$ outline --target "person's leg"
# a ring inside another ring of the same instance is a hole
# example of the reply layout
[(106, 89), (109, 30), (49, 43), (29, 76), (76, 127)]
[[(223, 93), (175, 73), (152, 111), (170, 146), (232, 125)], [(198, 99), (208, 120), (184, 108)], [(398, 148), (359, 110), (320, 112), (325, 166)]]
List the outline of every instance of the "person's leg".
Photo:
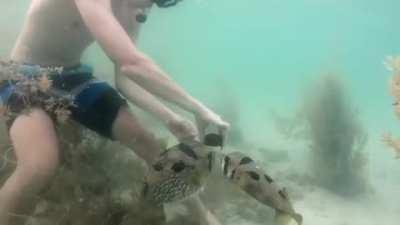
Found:
[[(158, 157), (162, 150), (159, 142), (151, 132), (143, 127), (135, 116), (129, 110), (125, 100), (120, 96), (116, 90), (112, 88), (106, 83), (96, 83), (87, 87), (77, 96), (75, 104), (79, 107), (72, 109), (72, 118), (81, 124), (103, 136), (120, 142), (124, 145), (131, 149), (140, 157), (145, 160), (148, 166), (151, 166)], [(215, 223), (208, 219), (211, 215), (207, 215), (207, 211), (198, 210), (204, 208), (202, 202), (193, 198), (193, 200), (188, 200), (193, 203), (188, 205), (189, 210), (200, 217), (207, 225)], [(154, 211), (160, 212), (160, 216), (148, 215), (140, 215), (145, 218), (137, 218), (144, 223), (150, 223), (156, 225), (160, 225), (165, 222), (162, 208), (154, 209)], [(199, 224), (204, 225), (204, 222), (199, 222)]]
[[(127, 106), (121, 107), (114, 122), (112, 130), (113, 138), (130, 148), (134, 150), (136, 154), (146, 161), (149, 166), (155, 160), (156, 160), (161, 150), (160, 145), (153, 134), (142, 126), (137, 120), (135, 116), (129, 111)], [(184, 202), (190, 213), (190, 215), (196, 218), (191, 225), (220, 225), (220, 224), (213, 214), (208, 211), (198, 196), (194, 196), (193, 198), (189, 198)], [(143, 214), (140, 222), (152, 220), (151, 224), (158, 225), (164, 224), (165, 217), (163, 216), (147, 215)], [(153, 212), (160, 212), (159, 208), (155, 207)]]
[(34, 208), (34, 203), (35, 195), (47, 185), (50, 179), (54, 175), (59, 163), (59, 154), (57, 138), (53, 123), (49, 116), (43, 111), (39, 109), (34, 109), (30, 114), (18, 116), (10, 128), (10, 137), (13, 144), (17, 160), (17, 168), (0, 189), (0, 225), (19, 224), (23, 224), (24, 216), (19, 216)]
[(127, 105), (121, 107), (114, 122), (112, 126), (112, 133), (113, 139), (120, 142), (124, 145), (131, 149), (140, 157), (145, 160), (149, 166), (156, 158), (160, 154), (161, 150), (160, 144), (155, 137), (156, 136), (142, 126), (134, 115), (130, 112)]

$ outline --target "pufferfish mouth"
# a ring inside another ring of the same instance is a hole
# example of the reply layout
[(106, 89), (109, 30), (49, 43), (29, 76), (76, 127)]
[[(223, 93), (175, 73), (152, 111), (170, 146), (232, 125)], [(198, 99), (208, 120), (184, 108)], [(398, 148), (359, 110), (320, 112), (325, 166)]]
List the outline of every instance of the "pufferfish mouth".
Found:
[(391, 104), (394, 106), (400, 105), (399, 104), (399, 102), (397, 101)]

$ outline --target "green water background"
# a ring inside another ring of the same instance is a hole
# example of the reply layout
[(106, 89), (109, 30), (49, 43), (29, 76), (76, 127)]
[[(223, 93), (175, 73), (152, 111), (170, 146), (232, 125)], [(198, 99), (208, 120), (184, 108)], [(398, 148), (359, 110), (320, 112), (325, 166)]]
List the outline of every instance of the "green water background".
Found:
[[(380, 141), (380, 135), (387, 130), (400, 135), (400, 121), (395, 118), (391, 106), (392, 100), (387, 91), (387, 80), (390, 74), (384, 67), (382, 63), (386, 56), (400, 54), (399, 0), (299, 0), (295, 1), (283, 0), (251, 0), (247, 1), (227, 0), (208, 1), (204, 0), (186, 0), (173, 9), (153, 9), (148, 21), (143, 27), (138, 42), (139, 47), (153, 58), (178, 82), (192, 94), (207, 104), (217, 108), (219, 104), (216, 100), (221, 93), (231, 92), (236, 96), (241, 116), (240, 125), (249, 141), (263, 145), (276, 146), (289, 144), (275, 132), (269, 114), (271, 109), (290, 115), (300, 104), (302, 94), (305, 88), (320, 75), (332, 71), (341, 75), (346, 82), (354, 104), (358, 109), (361, 118), (370, 134), (368, 149), (375, 167), (396, 168), (400, 171), (398, 162), (394, 161), (390, 151), (386, 151)], [(23, 18), (29, 1), (18, 0), (10, 1), (1, 0), (0, 5), (1, 10), (0, 19), (1, 32), (0, 39), (0, 57), (7, 57), (23, 22)], [(92, 63), (103, 76), (107, 81), (112, 79), (112, 66), (102, 52), (95, 46), (85, 55), (85, 61)]]

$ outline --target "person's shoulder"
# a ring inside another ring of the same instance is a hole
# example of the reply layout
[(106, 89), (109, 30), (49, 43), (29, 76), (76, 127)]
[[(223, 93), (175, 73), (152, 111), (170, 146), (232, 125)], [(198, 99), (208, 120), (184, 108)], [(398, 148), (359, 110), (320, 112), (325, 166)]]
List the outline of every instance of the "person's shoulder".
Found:
[(58, 7), (65, 6), (71, 6), (75, 5), (77, 0), (31, 0), (31, 7), (38, 8)]
[(63, 15), (72, 14), (76, 14), (77, 10), (76, 6), (75, 5), (75, 0), (31, 0), (31, 4), (29, 8), (29, 12), (33, 15), (36, 15), (40, 17), (46, 17), (50, 16), (52, 17), (55, 15), (59, 15), (60, 19), (63, 18)]

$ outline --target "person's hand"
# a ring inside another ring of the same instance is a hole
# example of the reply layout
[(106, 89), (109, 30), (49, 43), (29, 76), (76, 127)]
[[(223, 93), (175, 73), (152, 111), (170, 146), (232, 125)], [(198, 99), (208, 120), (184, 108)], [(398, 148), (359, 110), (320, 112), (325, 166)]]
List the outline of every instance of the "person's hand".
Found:
[(166, 125), (170, 132), (177, 138), (179, 142), (190, 142), (198, 139), (198, 131), (195, 126), (192, 122), (181, 117), (177, 117), (173, 119), (169, 121), (168, 121)]
[(213, 125), (217, 127), (218, 131), (217, 131), (220, 136), (221, 136), (223, 140), (225, 140), (227, 133), (228, 129), (230, 128), (230, 124), (222, 119), (220, 116), (210, 110), (207, 110), (203, 112), (196, 115), (196, 119), (197, 127), (199, 132), (199, 136), (200, 140), (204, 141), (205, 132), (209, 125)]

